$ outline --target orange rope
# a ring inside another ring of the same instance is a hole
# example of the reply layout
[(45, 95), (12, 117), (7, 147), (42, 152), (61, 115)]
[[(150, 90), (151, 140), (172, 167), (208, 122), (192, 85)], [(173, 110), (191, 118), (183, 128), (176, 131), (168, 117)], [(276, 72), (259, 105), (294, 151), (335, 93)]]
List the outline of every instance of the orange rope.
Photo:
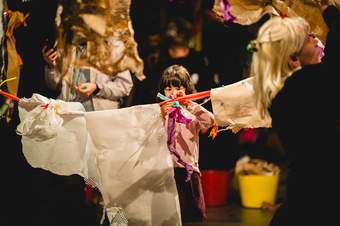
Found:
[(4, 91), (3, 92), (0, 88), (0, 95), (4, 95), (3, 96), (10, 99), (14, 101), (19, 101), (20, 99), (20, 98)]
[(205, 91), (192, 94), (177, 98), (169, 100), (164, 101), (159, 104), (162, 105), (163, 105), (170, 102), (177, 101), (191, 100), (196, 100), (201, 99), (207, 97), (211, 96), (210, 95), (210, 89), (209, 91)]

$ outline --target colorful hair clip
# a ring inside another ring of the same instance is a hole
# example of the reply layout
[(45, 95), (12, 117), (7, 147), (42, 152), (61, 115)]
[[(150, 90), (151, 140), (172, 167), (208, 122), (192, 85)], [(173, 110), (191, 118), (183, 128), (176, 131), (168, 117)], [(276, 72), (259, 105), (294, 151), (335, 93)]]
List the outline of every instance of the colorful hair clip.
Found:
[(248, 44), (246, 49), (251, 53), (257, 52), (258, 50), (258, 45), (259, 45), (257, 40), (252, 40), (252, 42), (251, 40), (249, 44)]

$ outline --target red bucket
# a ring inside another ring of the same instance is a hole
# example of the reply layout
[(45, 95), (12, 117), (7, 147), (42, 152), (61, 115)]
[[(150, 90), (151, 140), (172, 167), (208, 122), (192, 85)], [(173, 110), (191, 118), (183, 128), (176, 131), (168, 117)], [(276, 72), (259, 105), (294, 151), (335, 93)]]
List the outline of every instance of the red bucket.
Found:
[(93, 196), (93, 187), (90, 185), (86, 184), (84, 190), (85, 199), (85, 203), (89, 205), (92, 204)]
[(202, 184), (205, 201), (206, 205), (209, 206), (217, 206), (224, 205), (227, 203), (227, 199), (230, 191), (232, 178), (232, 174), (230, 171), (224, 170), (204, 170), (200, 173), (202, 173)]

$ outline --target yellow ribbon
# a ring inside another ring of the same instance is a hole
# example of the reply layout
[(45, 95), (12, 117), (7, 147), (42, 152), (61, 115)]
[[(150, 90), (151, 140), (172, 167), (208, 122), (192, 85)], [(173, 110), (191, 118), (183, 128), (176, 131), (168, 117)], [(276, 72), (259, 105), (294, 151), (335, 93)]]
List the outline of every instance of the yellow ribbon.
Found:
[[(11, 101), (8, 97), (7, 101), (9, 102), (7, 102), (2, 106), (7, 105), (7, 108), (5, 112), (5, 118), (7, 123), (9, 123), (11, 119), (10, 111), (11, 109), (10, 110), (11, 106)], [(1, 91), (1, 86), (10, 81), (12, 81), (16, 79), (16, 77), (12, 77), (14, 78), (10, 78), (5, 80), (0, 83), (0, 89)]]
[(0, 89), (1, 87), (1, 86), (7, 82), (11, 81), (16, 79), (16, 77), (12, 77), (14, 78), (9, 78), (5, 80), (0, 83)]
[(19, 54), (17, 53), (15, 45), (15, 41), (13, 35), (15, 29), (22, 25), (26, 26), (25, 20), (30, 15), (28, 14), (24, 15), (24, 14), (18, 11), (8, 11), (9, 17), (9, 21), (7, 25), (6, 35), (7, 39), (7, 49), (8, 59), (7, 74), (7, 78), (10, 79), (15, 77), (19, 78), (13, 82), (8, 84), (8, 92), (16, 96), (17, 94), (20, 77), (20, 68), (23, 63), (21, 58)]

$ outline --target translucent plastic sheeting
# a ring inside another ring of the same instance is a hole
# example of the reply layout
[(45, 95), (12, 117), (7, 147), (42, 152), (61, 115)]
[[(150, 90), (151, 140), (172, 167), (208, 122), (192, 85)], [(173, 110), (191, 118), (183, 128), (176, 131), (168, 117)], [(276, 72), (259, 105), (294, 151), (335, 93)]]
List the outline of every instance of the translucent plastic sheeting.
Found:
[(39, 167), (57, 174), (64, 175), (77, 174), (83, 176), (86, 180), (99, 188), (102, 194), (109, 219), (113, 221), (118, 212), (126, 217), (129, 225), (148, 226), (172, 226), (181, 225), (181, 218), (177, 191), (173, 173), (173, 163), (166, 142), (166, 135), (158, 104), (136, 106), (128, 108), (103, 111), (85, 112), (81, 104), (58, 101), (35, 94), (29, 99), (21, 99), (19, 103), (20, 123), (17, 129), (18, 134), (22, 135), (23, 151), (26, 158), (33, 167)]

